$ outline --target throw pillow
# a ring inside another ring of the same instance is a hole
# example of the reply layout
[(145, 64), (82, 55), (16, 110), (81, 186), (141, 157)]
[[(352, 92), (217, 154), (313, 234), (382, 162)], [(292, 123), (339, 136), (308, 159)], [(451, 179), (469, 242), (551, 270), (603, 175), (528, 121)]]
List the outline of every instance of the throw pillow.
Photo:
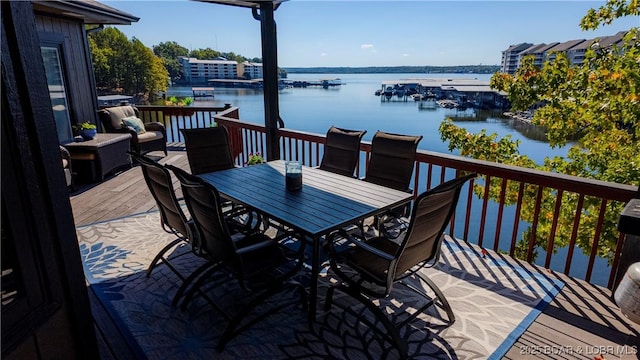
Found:
[(133, 128), (136, 132), (138, 134), (144, 134), (146, 131), (144, 124), (141, 119), (138, 118), (134, 116), (130, 116), (130, 117), (123, 118), (122, 121), (125, 125), (125, 126), (129, 126)]

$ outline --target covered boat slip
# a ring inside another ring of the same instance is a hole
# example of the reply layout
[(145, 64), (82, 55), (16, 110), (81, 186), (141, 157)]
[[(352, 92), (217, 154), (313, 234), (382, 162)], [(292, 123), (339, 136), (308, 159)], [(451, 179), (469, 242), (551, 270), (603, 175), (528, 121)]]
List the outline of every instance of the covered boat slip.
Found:
[(134, 96), (123, 95), (119, 95), (115, 94), (113, 95), (103, 95), (97, 97), (99, 106), (111, 106), (126, 105), (130, 103)]
[(211, 97), (212, 99), (214, 96), (214, 87), (192, 87), (192, 92), (194, 99)]

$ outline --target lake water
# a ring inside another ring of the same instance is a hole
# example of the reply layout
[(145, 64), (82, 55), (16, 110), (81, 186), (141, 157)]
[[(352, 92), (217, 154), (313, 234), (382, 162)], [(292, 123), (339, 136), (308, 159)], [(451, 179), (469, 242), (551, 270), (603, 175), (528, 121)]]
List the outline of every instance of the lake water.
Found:
[[(424, 135), (418, 148), (433, 151), (448, 152), (447, 146), (440, 138), (438, 127), (445, 117), (458, 115), (467, 117), (475, 115), (473, 110), (459, 111), (437, 107), (433, 109), (420, 109), (416, 101), (381, 101), (381, 97), (373, 95), (375, 91), (381, 88), (381, 83), (386, 80), (396, 80), (406, 78), (475, 78), (488, 81), (492, 75), (486, 74), (289, 74), (289, 80), (318, 80), (324, 78), (341, 78), (344, 85), (324, 89), (320, 87), (288, 88), (279, 91), (280, 115), (287, 128), (321, 134), (325, 134), (328, 128), (333, 125), (343, 128), (368, 130), (363, 140), (370, 140), (377, 130), (410, 135)], [(539, 129), (502, 116), (500, 110), (492, 113), (485, 112), (477, 115), (487, 118), (482, 121), (455, 121), (459, 125), (474, 133), (486, 128), (489, 133), (495, 132), (501, 136), (509, 135), (521, 141), (520, 151), (540, 163), (545, 156), (566, 155), (566, 148), (551, 149), (544, 139), (544, 133)], [(226, 103), (239, 107), (241, 120), (259, 123), (264, 123), (263, 94), (261, 90), (245, 89), (215, 88), (215, 99), (196, 100), (194, 106), (222, 106)], [(191, 87), (174, 87), (169, 89), (168, 95), (192, 96)]]
[[(367, 130), (364, 140), (369, 142), (377, 130), (408, 135), (424, 135), (418, 149), (449, 153), (447, 144), (442, 142), (437, 128), (446, 117), (453, 117), (456, 124), (474, 134), (485, 128), (488, 133), (497, 133), (500, 137), (508, 135), (521, 141), (520, 151), (540, 164), (545, 157), (564, 156), (569, 147), (551, 149), (546, 140), (543, 130), (503, 116), (500, 111), (488, 112), (461, 111), (437, 107), (433, 109), (420, 109), (417, 101), (383, 101), (373, 93), (380, 88), (383, 81), (407, 78), (475, 78), (489, 81), (491, 74), (289, 74), (288, 80), (316, 80), (339, 77), (345, 85), (325, 89), (320, 87), (288, 88), (279, 91), (280, 115), (287, 128), (320, 134), (325, 134), (328, 128), (333, 125), (341, 128)], [(215, 88), (215, 99), (195, 100), (194, 106), (222, 106), (227, 103), (239, 108), (241, 120), (264, 124), (263, 90), (245, 89)], [(588, 260), (579, 249), (575, 249), (571, 275), (583, 278)], [(552, 258), (551, 269), (563, 272), (567, 249), (560, 249)], [(172, 87), (166, 93), (170, 96), (192, 96), (191, 87)], [(591, 282), (606, 286), (609, 271), (594, 271)], [(502, 229), (500, 248), (508, 251), (511, 237), (510, 229)], [(488, 218), (485, 239), (491, 245), (495, 230), (489, 229), (491, 222)], [(515, 210), (511, 206), (502, 217), (505, 222), (514, 216)], [(597, 258), (595, 268), (608, 268), (606, 260)], [(543, 264), (546, 253), (540, 249), (537, 264)], [(497, 214), (497, 207), (494, 203), (487, 214)], [(471, 232), (479, 226), (477, 218), (472, 221)], [(526, 229), (527, 224), (521, 221), (519, 230)], [(456, 234), (462, 230), (462, 225), (456, 225)], [(459, 207), (467, 206), (462, 198)], [(467, 120), (455, 120), (456, 116)], [(481, 120), (468, 121), (474, 117)], [(473, 211), (480, 211), (475, 205)]]

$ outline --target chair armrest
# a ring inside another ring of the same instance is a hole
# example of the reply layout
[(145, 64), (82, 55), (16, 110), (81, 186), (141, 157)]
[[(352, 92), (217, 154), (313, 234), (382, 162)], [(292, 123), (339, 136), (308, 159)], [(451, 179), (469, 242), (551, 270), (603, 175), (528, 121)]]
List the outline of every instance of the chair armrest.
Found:
[(166, 132), (166, 128), (165, 128), (164, 124), (163, 124), (159, 122), (149, 122), (151, 123), (146, 123), (144, 124), (145, 130), (150, 131), (160, 131), (164, 133)]
[(59, 145), (59, 150), (62, 158), (66, 160), (70, 160), (70, 154), (68, 150), (64, 147), (61, 145)]
[(395, 256), (387, 253), (381, 250), (370, 245), (366, 242), (357, 239), (342, 229), (338, 230), (338, 231), (331, 234), (328, 239), (330, 254), (337, 254), (337, 252), (334, 245), (336, 238), (340, 237), (344, 239), (358, 247), (388, 261), (391, 261), (395, 259)]
[(277, 243), (270, 239), (266, 239), (257, 243), (240, 248), (239, 247), (236, 251), (237, 254), (244, 254), (264, 248), (272, 246), (275, 246)]
[(124, 126), (118, 129), (113, 129), (113, 128), (106, 131), (108, 133), (127, 133), (131, 134), (132, 138), (136, 139), (137, 141), (137, 132), (132, 127), (128, 126)]
[(306, 243), (305, 239), (303, 235), (295, 231), (291, 230), (285, 230), (284, 232), (272, 239), (278, 243), (283, 240), (287, 238), (296, 238), (299, 245), (296, 251), (284, 245), (280, 247), (285, 248), (297, 258), (302, 256), (305, 250)]
[(395, 259), (395, 255), (389, 254), (379, 249), (374, 247), (363, 241), (355, 241), (354, 244), (359, 247), (375, 255), (388, 261), (391, 261)]

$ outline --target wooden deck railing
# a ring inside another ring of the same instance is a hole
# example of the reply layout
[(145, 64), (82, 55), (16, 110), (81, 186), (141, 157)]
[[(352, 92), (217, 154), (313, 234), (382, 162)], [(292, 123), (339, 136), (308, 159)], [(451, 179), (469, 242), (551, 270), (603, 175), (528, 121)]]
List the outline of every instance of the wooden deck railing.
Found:
[[(563, 273), (602, 285), (613, 286), (615, 269), (619, 260), (623, 236), (613, 227), (623, 205), (634, 197), (637, 190), (634, 186), (612, 183), (500, 164), (432, 151), (418, 150), (411, 187), (415, 196), (463, 171), (481, 174), (465, 191), (461, 197), (457, 212), (449, 228), (451, 235), (477, 245), (506, 253)], [(238, 108), (207, 110), (219, 125), (227, 127), (231, 135), (233, 148), (239, 149), (236, 164), (243, 165), (251, 153), (266, 154), (265, 125), (240, 122)], [(302, 132), (284, 128), (278, 130), (281, 157), (286, 160), (297, 160), (308, 166), (318, 166), (321, 160), (325, 141), (324, 135)], [(356, 170), (356, 176), (364, 177), (371, 150), (370, 142), (362, 142), (360, 163)], [(607, 254), (609, 261), (598, 255), (599, 243), (612, 243)], [(554, 244), (562, 245), (555, 251)], [(535, 246), (542, 241), (544, 247)]]
[(140, 113), (140, 117), (145, 123), (152, 122), (159, 122), (165, 125), (167, 132), (167, 142), (172, 143), (176, 143), (185, 142), (179, 130), (183, 129), (207, 127), (212, 126), (215, 122), (214, 116), (218, 113), (230, 109), (230, 104), (223, 107), (188, 107), (166, 106), (140, 105), (136, 105)]

